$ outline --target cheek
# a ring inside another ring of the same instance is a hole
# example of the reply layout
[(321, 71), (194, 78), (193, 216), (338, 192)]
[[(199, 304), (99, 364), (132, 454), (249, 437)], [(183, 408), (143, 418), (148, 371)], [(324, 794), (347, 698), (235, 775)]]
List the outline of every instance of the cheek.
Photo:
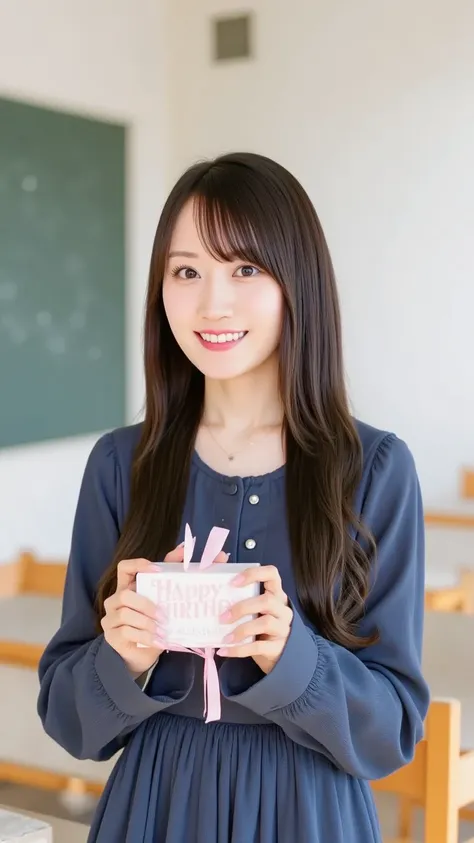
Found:
[(177, 285), (165, 281), (163, 285), (163, 303), (166, 315), (173, 334), (178, 334), (180, 330), (180, 326), (185, 326), (189, 319), (192, 308), (192, 296), (186, 294), (186, 289)]
[(252, 312), (258, 320), (260, 324), (266, 326), (267, 332), (280, 333), (282, 324), (284, 304), (283, 296), (279, 287), (276, 282), (272, 282), (267, 285), (262, 285), (260, 288), (256, 287), (250, 305)]

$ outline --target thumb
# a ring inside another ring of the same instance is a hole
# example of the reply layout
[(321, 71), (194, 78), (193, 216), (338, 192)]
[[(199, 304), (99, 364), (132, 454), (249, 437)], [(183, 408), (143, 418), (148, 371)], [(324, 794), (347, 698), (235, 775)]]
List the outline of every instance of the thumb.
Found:
[(177, 563), (183, 562), (184, 556), (184, 544), (181, 544), (167, 554), (164, 559), (164, 562)]

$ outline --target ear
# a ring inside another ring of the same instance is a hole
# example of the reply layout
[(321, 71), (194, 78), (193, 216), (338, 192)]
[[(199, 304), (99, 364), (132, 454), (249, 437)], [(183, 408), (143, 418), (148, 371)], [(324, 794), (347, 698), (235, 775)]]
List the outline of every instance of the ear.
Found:
[(222, 549), (229, 534), (229, 530), (224, 528), (217, 527), (213, 527), (210, 533), (203, 552), (200, 563), (200, 569), (205, 569), (211, 566), (214, 562), (217, 556)]

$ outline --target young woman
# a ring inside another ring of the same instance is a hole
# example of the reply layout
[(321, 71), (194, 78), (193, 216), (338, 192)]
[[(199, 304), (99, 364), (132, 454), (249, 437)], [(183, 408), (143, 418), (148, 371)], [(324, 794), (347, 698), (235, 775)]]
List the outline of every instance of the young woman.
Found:
[[(77, 510), (60, 628), (43, 655), (40, 666), (39, 712), (47, 733), (77, 758), (108, 759), (123, 748), (99, 805), (89, 838), (92, 843), (366, 843), (381, 839), (368, 781), (387, 775), (412, 759), (428, 707), (428, 692), (420, 670), (424, 589), (423, 513), (413, 458), (403, 440), (352, 419), (345, 390), (338, 301), (331, 259), (315, 210), (300, 184), (282, 166), (255, 154), (233, 154), (191, 167), (178, 181), (163, 210), (153, 247), (145, 324), (146, 413), (144, 423), (105, 434), (94, 447), (86, 467)], [(221, 720), (205, 724), (203, 717), (202, 661), (198, 655), (165, 651), (159, 646), (166, 634), (155, 608), (135, 591), (135, 575), (163, 558), (180, 561), (186, 522), (197, 537), (194, 560), (198, 561), (212, 525), (224, 526), (230, 531), (224, 550), (233, 562), (260, 562), (244, 576), (262, 583), (260, 597), (238, 603), (226, 622), (255, 612), (258, 618), (237, 628), (231, 648), (216, 655), (223, 706)], [(253, 644), (238, 643), (255, 634)]]

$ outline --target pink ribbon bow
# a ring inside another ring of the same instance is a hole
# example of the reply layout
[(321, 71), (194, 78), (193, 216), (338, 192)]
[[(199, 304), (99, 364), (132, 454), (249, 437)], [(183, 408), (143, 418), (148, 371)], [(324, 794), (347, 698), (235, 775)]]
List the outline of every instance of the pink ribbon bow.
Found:
[[(172, 651), (194, 653), (204, 658), (204, 714), (206, 723), (220, 719), (221, 713), (221, 702), (219, 681), (216, 663), (214, 658), (215, 649), (211, 647), (199, 648), (189, 648), (165, 641), (163, 646)], [(211, 566), (218, 554), (222, 549), (229, 533), (228, 529), (213, 526), (206, 543), (198, 569), (203, 570)], [(192, 559), (196, 538), (192, 536), (189, 525), (185, 525), (185, 533), (183, 567), (186, 572)]]

